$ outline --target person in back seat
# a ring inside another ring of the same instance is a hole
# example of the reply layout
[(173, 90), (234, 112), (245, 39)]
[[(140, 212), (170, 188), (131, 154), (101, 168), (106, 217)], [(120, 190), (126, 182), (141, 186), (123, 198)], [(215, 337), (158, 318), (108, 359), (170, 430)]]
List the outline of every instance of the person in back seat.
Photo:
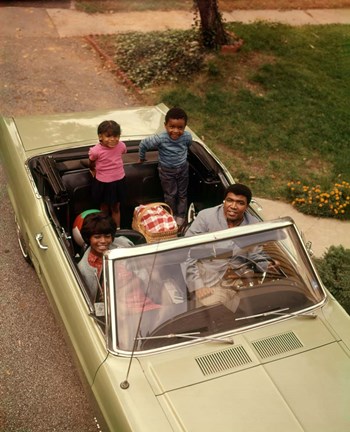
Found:
[(125, 143), (120, 141), (121, 129), (119, 124), (112, 120), (102, 121), (98, 128), (99, 143), (89, 149), (89, 160), (90, 170), (93, 176), (92, 187), (92, 195), (95, 205), (99, 207), (102, 211), (110, 213), (118, 229), (120, 229), (120, 212), (121, 204), (125, 201), (126, 191), (126, 186), (125, 173), (122, 156), (127, 150)]
[(187, 115), (183, 109), (174, 107), (169, 110), (165, 117), (165, 131), (161, 133), (148, 137), (142, 140), (139, 145), (139, 162), (143, 163), (146, 159), (145, 155), (147, 151), (158, 149), (159, 159), (158, 171), (164, 195), (164, 200), (172, 209), (176, 222), (180, 226), (184, 223), (187, 210), (187, 193), (189, 178), (189, 165), (187, 159), (188, 149), (192, 143), (192, 136), (185, 128), (187, 124)]

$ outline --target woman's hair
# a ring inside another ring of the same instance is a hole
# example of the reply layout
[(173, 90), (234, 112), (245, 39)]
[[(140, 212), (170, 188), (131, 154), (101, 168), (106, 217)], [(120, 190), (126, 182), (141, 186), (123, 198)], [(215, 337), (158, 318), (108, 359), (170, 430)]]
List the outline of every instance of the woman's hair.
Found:
[(120, 136), (121, 134), (121, 128), (119, 124), (113, 120), (106, 120), (99, 124), (97, 131), (98, 135), (103, 134), (107, 134), (110, 136)]
[(235, 183), (227, 187), (224, 194), (224, 200), (228, 194), (230, 192), (236, 195), (241, 195), (245, 196), (247, 200), (248, 205), (251, 201), (252, 197), (252, 193), (250, 189), (250, 188), (245, 185), (239, 183)]
[(111, 234), (113, 239), (114, 239), (116, 231), (116, 224), (112, 218), (108, 214), (100, 212), (101, 213), (96, 213), (87, 215), (84, 219), (83, 224), (81, 230), (81, 235), (86, 244), (90, 245), (90, 240), (91, 236), (98, 234)]

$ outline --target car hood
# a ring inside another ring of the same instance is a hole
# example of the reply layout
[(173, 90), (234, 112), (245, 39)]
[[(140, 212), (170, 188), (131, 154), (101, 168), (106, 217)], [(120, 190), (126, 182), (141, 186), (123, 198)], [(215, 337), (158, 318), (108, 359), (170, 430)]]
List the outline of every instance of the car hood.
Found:
[(149, 380), (163, 409), (172, 421), (174, 430), (202, 431), (222, 430), (249, 431), (322, 431), (327, 432), (331, 430), (348, 431), (350, 426), (350, 393), (348, 389), (350, 377), (350, 360), (348, 355), (321, 321), (307, 323), (312, 329), (313, 339), (301, 328), (260, 338), (254, 342), (250, 337), (245, 336), (232, 347), (222, 346), (194, 357), (184, 357), (179, 350), (171, 361), (163, 362), (159, 359), (144, 365)]

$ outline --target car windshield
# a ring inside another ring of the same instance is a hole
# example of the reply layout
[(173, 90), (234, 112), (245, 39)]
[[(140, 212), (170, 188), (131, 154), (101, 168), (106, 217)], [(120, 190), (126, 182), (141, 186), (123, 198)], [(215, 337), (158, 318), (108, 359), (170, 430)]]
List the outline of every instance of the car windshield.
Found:
[[(202, 236), (190, 237), (155, 245), (131, 248), (123, 258), (123, 250), (114, 250), (109, 258), (109, 277), (107, 281), (110, 305), (110, 325), (115, 350), (140, 351), (164, 347), (195, 340), (228, 340), (227, 335), (244, 327), (261, 325), (268, 321), (282, 319), (292, 316), (312, 314), (312, 308), (324, 300), (325, 294), (314, 272), (307, 253), (293, 224), (271, 229), (271, 224), (262, 223), (255, 225), (251, 232), (247, 229), (234, 229)], [(243, 233), (237, 236), (238, 231)]]

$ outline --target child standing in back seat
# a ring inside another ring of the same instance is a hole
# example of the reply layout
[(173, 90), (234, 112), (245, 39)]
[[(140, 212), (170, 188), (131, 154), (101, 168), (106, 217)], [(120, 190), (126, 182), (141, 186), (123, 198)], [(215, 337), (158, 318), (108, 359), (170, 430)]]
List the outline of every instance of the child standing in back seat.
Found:
[(189, 170), (187, 158), (188, 150), (192, 143), (192, 136), (185, 128), (187, 124), (187, 115), (183, 109), (175, 107), (169, 110), (165, 117), (165, 131), (161, 133), (146, 138), (141, 141), (139, 145), (139, 163), (146, 161), (145, 155), (148, 150), (158, 150), (159, 158), (158, 170), (161, 184), (164, 195), (164, 201), (172, 208), (176, 222), (180, 226), (184, 223), (187, 210), (187, 193), (189, 178)]
[(126, 194), (125, 188), (126, 186), (125, 173), (122, 156), (127, 150), (125, 143), (120, 141), (121, 129), (119, 124), (112, 120), (106, 120), (99, 125), (97, 131), (99, 139), (99, 143), (89, 149), (89, 160), (90, 170), (93, 176), (92, 187), (92, 197), (96, 206), (99, 206), (101, 210), (110, 214), (115, 222), (118, 230), (120, 227), (120, 208), (122, 203), (124, 203)]

